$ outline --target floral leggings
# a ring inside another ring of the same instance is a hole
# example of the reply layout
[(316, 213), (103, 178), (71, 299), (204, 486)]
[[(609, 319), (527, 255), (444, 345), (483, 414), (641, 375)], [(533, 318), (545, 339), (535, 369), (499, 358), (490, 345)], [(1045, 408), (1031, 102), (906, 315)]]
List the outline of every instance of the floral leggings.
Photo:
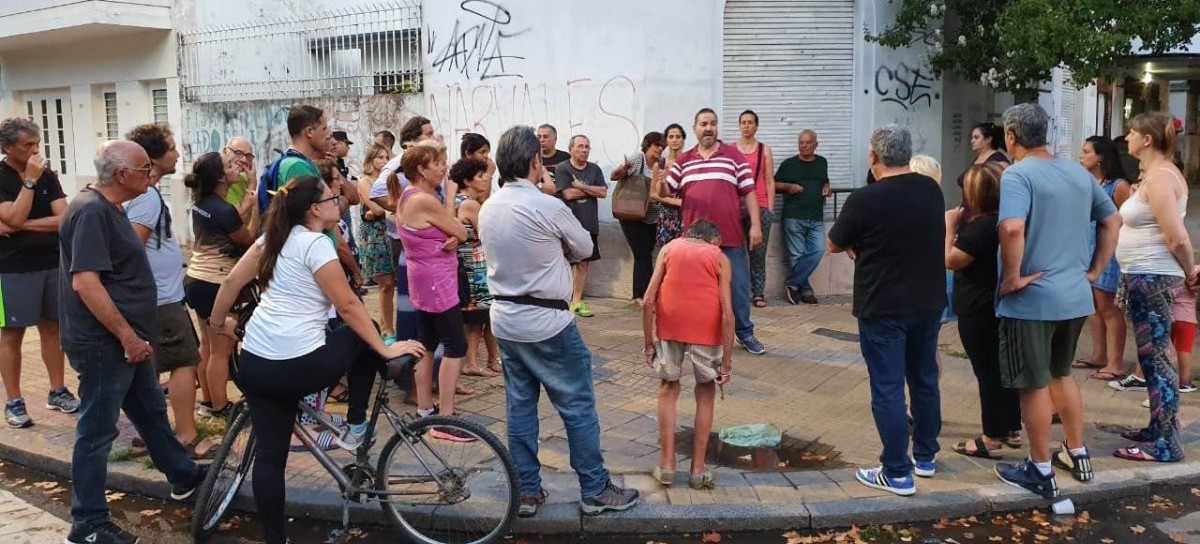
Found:
[(1138, 349), (1138, 360), (1147, 383), (1150, 405), (1150, 424), (1141, 431), (1141, 441), (1154, 448), (1145, 452), (1160, 461), (1176, 461), (1185, 457), (1178, 437), (1180, 426), (1178, 418), (1179, 403), (1178, 374), (1171, 357), (1172, 349), (1170, 334), (1173, 323), (1173, 306), (1172, 288), (1179, 284), (1181, 277), (1151, 274), (1123, 274), (1123, 285), (1126, 308), (1132, 322)]
[(762, 242), (757, 246), (751, 249), (749, 233), (752, 224), (748, 217), (743, 217), (742, 221), (743, 225), (744, 242), (748, 251), (750, 267), (750, 284), (752, 297), (757, 298), (764, 297), (766, 281), (766, 261), (769, 244), (769, 235), (774, 217), (773, 210), (765, 208), (760, 208)]

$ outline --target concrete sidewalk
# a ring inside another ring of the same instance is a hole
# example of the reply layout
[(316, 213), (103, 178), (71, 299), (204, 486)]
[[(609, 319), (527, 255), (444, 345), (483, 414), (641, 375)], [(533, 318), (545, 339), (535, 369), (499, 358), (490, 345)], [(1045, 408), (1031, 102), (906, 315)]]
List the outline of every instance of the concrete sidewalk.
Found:
[[(655, 413), (657, 381), (641, 355), (640, 311), (626, 300), (588, 300), (597, 317), (577, 320), (594, 356), (593, 369), (605, 459), (617, 482), (641, 490), (644, 504), (629, 512), (592, 519), (578, 515), (578, 484), (570, 471), (563, 425), (544, 397), (541, 404), (541, 459), (550, 501), (535, 519), (520, 520), (515, 530), (525, 533), (633, 533), (675, 531), (817, 528), (924, 520), (1048, 505), (1047, 501), (999, 482), (992, 472), (993, 461), (964, 457), (949, 451), (952, 444), (974, 438), (980, 429), (976, 382), (952, 324), (942, 328), (942, 409), (944, 421), (936, 479), (918, 479), (918, 495), (905, 499), (855, 483), (852, 467), (878, 465), (879, 442), (870, 413), (869, 386), (855, 337), (857, 329), (846, 298), (825, 297), (820, 306), (791, 306), (775, 298), (767, 308), (753, 310), (758, 334), (769, 353), (759, 358), (739, 350), (735, 355), (733, 380), (725, 387), (726, 399), (717, 401), (716, 427), (763, 422), (778, 424), (793, 451), (767, 472), (715, 465), (717, 489), (697, 492), (682, 484), (663, 490), (649, 476), (658, 459)], [(1167, 465), (1133, 463), (1113, 458), (1111, 452), (1126, 442), (1098, 426), (1146, 424), (1147, 412), (1139, 406), (1146, 394), (1116, 392), (1079, 370), (1077, 377), (1084, 391), (1087, 439), (1094, 458), (1096, 481), (1083, 485), (1060, 473), (1059, 484), (1076, 503), (1146, 492), (1157, 482), (1200, 479), (1200, 459)], [(29, 331), (24, 349), (23, 387), (35, 425), (30, 430), (0, 429), (0, 458), (68, 476), (75, 417), (44, 410), (42, 396), (48, 388), (34, 331)], [(292, 455), (289, 460), (288, 495), (292, 515), (339, 519), (341, 503), (332, 480), (309, 455)], [(466, 378), (477, 394), (461, 399), (456, 409), (505, 437), (503, 380)], [(136, 460), (111, 463), (109, 487), (161, 497), (169, 492), (163, 477)], [(1200, 425), (1196, 425), (1200, 395), (1184, 394), (1181, 416), (1188, 452), (1200, 452)], [(354, 509), (357, 521), (385, 522), (379, 507), (361, 504)], [(686, 393), (679, 402), (679, 426), (690, 430), (694, 403)], [(1025, 450), (1004, 449), (1006, 460), (1021, 460)], [(128, 423), (122, 419), (121, 447), (132, 436)], [(679, 444), (680, 453), (690, 452), (690, 445)], [(74, 388), (75, 378), (68, 369), (68, 383)], [(1131, 340), (1126, 360), (1134, 360)]]

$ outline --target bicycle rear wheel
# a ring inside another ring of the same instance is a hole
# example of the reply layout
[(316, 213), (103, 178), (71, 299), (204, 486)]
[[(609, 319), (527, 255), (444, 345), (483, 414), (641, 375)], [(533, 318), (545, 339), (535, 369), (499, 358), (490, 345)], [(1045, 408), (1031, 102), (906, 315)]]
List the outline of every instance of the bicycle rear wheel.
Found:
[(205, 479), (198, 491), (191, 526), (193, 538), (201, 543), (215, 531), (249, 473), (254, 455), (254, 437), (251, 426), (248, 406), (243, 404), (233, 419), (208, 471)]
[[(417, 420), (409, 428), (411, 436), (394, 435), (384, 447), (377, 472), (377, 486), (385, 500), (380, 504), (388, 516), (412, 541), (424, 544), (485, 544), (499, 541), (505, 537), (515, 519), (518, 505), (518, 479), (515, 467), (507, 451), (496, 436), (477, 423), (455, 417), (434, 416)], [(466, 436), (475, 440), (463, 442), (433, 438), (430, 434)]]

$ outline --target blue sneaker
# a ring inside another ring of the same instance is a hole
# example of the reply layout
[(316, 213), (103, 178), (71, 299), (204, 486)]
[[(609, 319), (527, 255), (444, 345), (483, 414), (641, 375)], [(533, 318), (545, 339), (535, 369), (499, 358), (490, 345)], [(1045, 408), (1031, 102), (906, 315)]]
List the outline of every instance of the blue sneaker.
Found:
[(871, 488), (887, 491), (902, 496), (910, 496), (916, 493), (915, 481), (911, 475), (900, 478), (891, 478), (886, 476), (883, 471), (882, 467), (872, 469), (858, 469), (855, 474), (856, 479), (862, 484)]
[(764, 345), (752, 333), (743, 338), (741, 337), (735, 337), (738, 344), (739, 344), (750, 353), (756, 355), (760, 355), (765, 354), (766, 350)]
[(1058, 494), (1059, 490), (1053, 473), (1043, 476), (1033, 462), (1028, 459), (1019, 463), (996, 463), (994, 470), (999, 479), (1010, 485), (1028, 490), (1047, 499), (1055, 498)]
[(931, 478), (935, 476), (936, 472), (936, 468), (935, 459), (924, 461), (919, 461), (914, 458), (913, 460), (914, 468), (914, 475), (925, 478)]

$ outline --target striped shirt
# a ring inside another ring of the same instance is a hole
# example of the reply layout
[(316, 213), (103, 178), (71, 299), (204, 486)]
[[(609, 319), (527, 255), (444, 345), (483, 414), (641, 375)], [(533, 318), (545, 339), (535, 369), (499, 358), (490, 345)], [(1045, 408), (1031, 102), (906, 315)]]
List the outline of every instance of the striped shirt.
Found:
[(718, 142), (717, 148), (707, 160), (701, 156), (697, 146), (685, 152), (670, 168), (665, 180), (672, 193), (682, 198), (682, 216), (684, 230), (697, 219), (708, 219), (718, 227), (721, 235), (721, 247), (742, 247), (745, 243), (741, 225), (741, 198), (754, 191), (754, 179), (750, 167), (735, 146)]

